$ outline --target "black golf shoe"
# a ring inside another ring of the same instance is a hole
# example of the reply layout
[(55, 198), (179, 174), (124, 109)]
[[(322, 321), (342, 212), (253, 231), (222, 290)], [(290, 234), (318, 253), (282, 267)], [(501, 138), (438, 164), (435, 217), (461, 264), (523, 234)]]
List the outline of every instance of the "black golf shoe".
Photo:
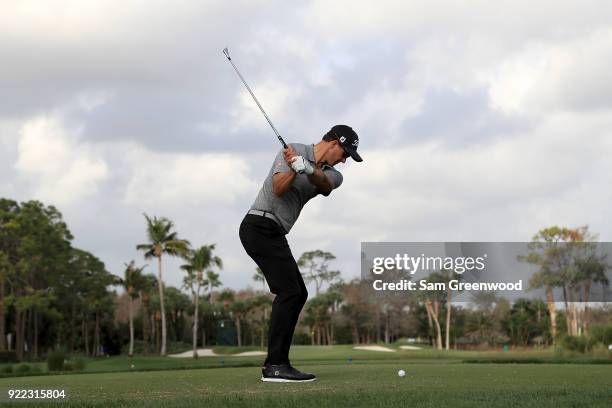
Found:
[(314, 374), (300, 372), (289, 364), (281, 364), (279, 365), (265, 365), (262, 369), (262, 375), (261, 380), (265, 382), (308, 382), (317, 380)]

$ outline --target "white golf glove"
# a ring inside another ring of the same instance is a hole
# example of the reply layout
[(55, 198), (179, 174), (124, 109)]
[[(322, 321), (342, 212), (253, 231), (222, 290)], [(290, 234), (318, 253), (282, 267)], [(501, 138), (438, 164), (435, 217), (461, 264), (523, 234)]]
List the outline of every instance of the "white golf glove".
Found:
[(314, 168), (310, 163), (310, 162), (303, 157), (301, 156), (297, 156), (293, 158), (291, 165), (292, 169), (297, 173), (304, 173), (308, 175), (312, 175), (314, 172)]

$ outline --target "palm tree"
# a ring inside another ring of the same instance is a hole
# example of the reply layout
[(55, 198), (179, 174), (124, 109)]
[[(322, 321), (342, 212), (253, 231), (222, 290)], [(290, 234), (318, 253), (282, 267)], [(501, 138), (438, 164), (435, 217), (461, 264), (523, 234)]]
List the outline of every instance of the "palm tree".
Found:
[(155, 287), (159, 284), (155, 276), (150, 274), (142, 275), (142, 279), (139, 283), (138, 289), (142, 306), (143, 339), (143, 354), (149, 354), (150, 336), (150, 324), (151, 322), (150, 309), (151, 292), (155, 290)]
[(343, 299), (340, 289), (343, 284), (341, 280), (336, 283), (331, 285), (325, 295), (328, 301), (329, 305), (330, 321), (329, 334), (330, 340), (330, 344), (334, 344), (335, 333), (334, 332), (334, 317)]
[(262, 271), (259, 267), (256, 267), (256, 271), (252, 278), (255, 282), (261, 282), (262, 284), (263, 289), (265, 292), (266, 286), (266, 281)]
[(155, 217), (151, 218), (144, 213), (147, 224), (147, 232), (149, 243), (137, 245), (137, 250), (144, 251), (144, 255), (145, 259), (157, 258), (158, 262), (158, 282), (160, 301), (160, 309), (162, 329), (162, 341), (160, 355), (166, 356), (166, 340), (167, 334), (163, 290), (162, 265), (162, 255), (165, 254), (172, 256), (183, 256), (188, 252), (189, 246), (189, 242), (178, 238), (176, 232), (171, 230), (174, 226), (173, 222), (164, 217), (160, 218)]
[(221, 286), (221, 282), (219, 279), (219, 274), (218, 274), (211, 270), (210, 270), (206, 272), (206, 280), (208, 284), (209, 300), (209, 301), (212, 306), (213, 302), (212, 292), (214, 288)]
[(260, 346), (263, 348), (265, 344), (265, 330), (267, 327), (267, 312), (269, 308), (273, 304), (269, 296), (265, 294), (259, 294), (250, 299), (248, 309), (251, 314), (255, 315), (254, 318), (260, 317), (257, 323), (260, 330)]
[[(441, 302), (444, 298), (446, 293), (436, 290), (419, 291), (418, 296), (422, 299), (425, 306), (428, 318), (429, 327), (434, 329), (435, 333), (435, 349), (441, 350), (443, 348), (441, 328), (439, 316), (440, 306)], [(428, 275), (426, 279), (428, 283), (439, 283), (444, 281), (443, 275), (437, 272), (433, 272)]]
[(143, 277), (142, 276), (142, 272), (147, 265), (139, 268), (135, 267), (133, 259), (129, 264), (125, 264), (126, 268), (124, 272), (124, 278), (117, 278), (118, 283), (125, 288), (128, 298), (128, 308), (129, 324), (130, 340), (128, 356), (133, 357), (134, 341), (133, 311), (133, 300), (138, 296), (139, 288), (142, 284)]
[(230, 289), (224, 289), (219, 295), (219, 300), (225, 310), (229, 310), (229, 308), (231, 304), (234, 300), (235, 299), (234, 292)]
[(229, 312), (234, 321), (236, 329), (237, 339), (237, 344), (239, 347), (242, 345), (241, 341), (242, 337), (241, 332), (241, 328), (242, 318), (246, 315), (248, 311), (245, 302), (236, 299), (234, 292), (230, 289), (226, 289), (219, 294), (219, 300), (222, 304), (224, 309)]
[(180, 267), (188, 273), (184, 279), (184, 283), (186, 287), (191, 289), (195, 311), (194, 312), (193, 337), (193, 357), (198, 359), (197, 350), (198, 316), (199, 296), (201, 287), (209, 283), (203, 276), (205, 270), (214, 266), (222, 269), (222, 260), (217, 256), (213, 256), (212, 253), (215, 247), (215, 243), (210, 245), (205, 245), (195, 250), (189, 252), (185, 258), (188, 263)]
[(242, 326), (242, 319), (246, 316), (249, 311), (249, 305), (243, 301), (239, 300), (235, 300), (231, 303), (230, 310), (232, 313), (234, 320), (237, 332), (237, 346), (240, 347), (242, 346), (242, 334), (241, 330)]
[(446, 287), (446, 297), (445, 301), (446, 305), (446, 312), (445, 335), (445, 349), (448, 350), (450, 349), (450, 330), (451, 322), (452, 300), (452, 291), (450, 288), (450, 281), (453, 280), (462, 281), (462, 274), (455, 274), (450, 270), (444, 269), (438, 273), (440, 281), (444, 282)]

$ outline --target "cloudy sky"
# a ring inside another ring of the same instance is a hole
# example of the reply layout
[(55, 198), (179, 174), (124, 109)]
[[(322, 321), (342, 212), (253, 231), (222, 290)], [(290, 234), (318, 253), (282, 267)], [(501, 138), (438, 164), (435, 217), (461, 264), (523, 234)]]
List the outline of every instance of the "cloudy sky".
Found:
[[(124, 263), (132, 259), (145, 263), (135, 246), (146, 241), (144, 213), (171, 218), (181, 236), (197, 245), (215, 243), (225, 265), (220, 278), (226, 287), (241, 288), (251, 285), (255, 265), (242, 249), (238, 236), (239, 222), (252, 203), (280, 144), (220, 50), (228, 45), (232, 57), (287, 142), (315, 143), (334, 123), (349, 123), (359, 134), (363, 163), (339, 164), (345, 183), (328, 198), (318, 197), (307, 205), (288, 238), (295, 257), (308, 250), (323, 249), (339, 257), (333, 264), (348, 279), (359, 275), (360, 241), (526, 241), (540, 228), (555, 224), (573, 226), (587, 224), (605, 240), (612, 240), (612, 182), (612, 4), (608, 1), (351, 1), (58, 1), (0, 0), (0, 196), (22, 201), (36, 199), (59, 208), (75, 236), (74, 245), (98, 255), (112, 272), (121, 275)], [(169, 284), (180, 285), (179, 261), (168, 261), (164, 272)]]

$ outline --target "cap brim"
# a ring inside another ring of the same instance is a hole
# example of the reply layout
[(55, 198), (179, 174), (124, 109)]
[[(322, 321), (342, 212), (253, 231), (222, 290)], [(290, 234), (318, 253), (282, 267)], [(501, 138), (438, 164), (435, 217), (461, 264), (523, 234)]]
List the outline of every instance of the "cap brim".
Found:
[(358, 162), (362, 162), (363, 160), (361, 156), (359, 155), (355, 149), (353, 149), (346, 147), (346, 150), (354, 161)]

